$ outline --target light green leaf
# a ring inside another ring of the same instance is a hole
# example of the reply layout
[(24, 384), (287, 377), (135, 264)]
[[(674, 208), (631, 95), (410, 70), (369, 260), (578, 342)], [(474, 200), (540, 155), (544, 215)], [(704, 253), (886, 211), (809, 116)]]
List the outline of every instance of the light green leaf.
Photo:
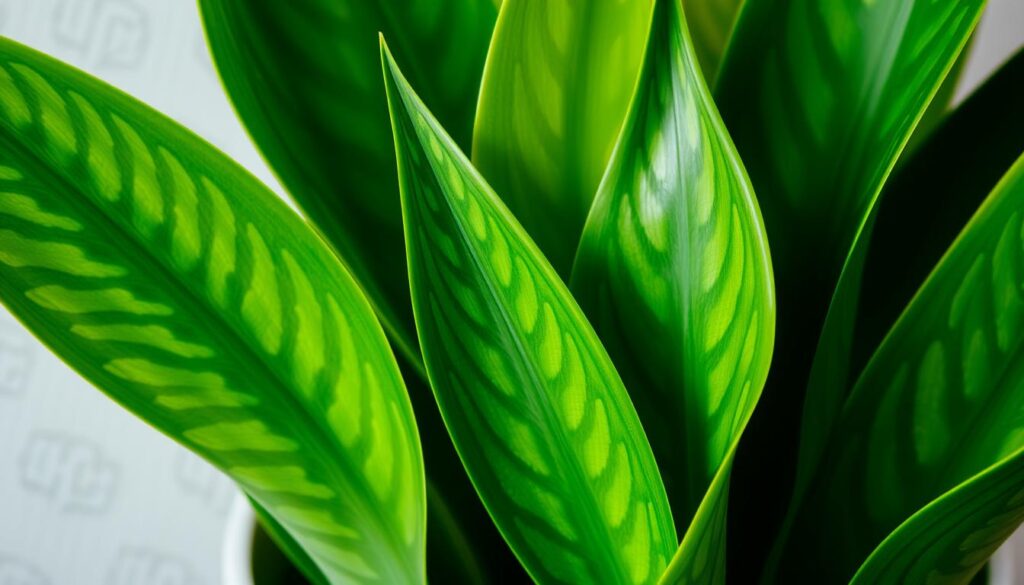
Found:
[[(875, 200), (912, 131), (974, 29), (985, 0), (938, 2), (930, 0), (886, 1), (840, 0), (747, 0), (740, 12), (716, 84), (716, 103), (750, 175), (764, 219), (772, 254), (779, 306), (777, 344), (787, 350), (778, 352), (745, 449), (740, 451), (737, 510), (751, 528), (736, 536), (736, 550), (756, 568), (778, 526), (780, 508), (763, 506), (760, 502), (787, 499), (792, 483), (785, 479), (762, 486), (757, 477), (794, 477), (805, 395), (820, 392), (836, 392), (840, 398), (820, 400), (825, 405), (843, 404), (848, 330), (826, 335), (823, 349), (816, 349), (841, 273), (848, 272), (845, 286), (855, 287), (860, 280), (854, 245), (864, 235)], [(814, 358), (839, 360), (817, 375), (814, 389), (807, 389)], [(835, 417), (826, 412), (804, 419), (821, 426), (819, 436), (826, 436)], [(841, 329), (846, 311), (841, 307), (832, 312)], [(838, 302), (856, 300), (855, 289)]]
[(561, 275), (568, 275), (583, 225), (625, 115), (639, 67), (651, 11), (651, 0), (633, 0), (626, 2), (574, 2), (567, 0), (510, 0), (503, 2), (487, 59), (474, 131), (473, 160)]
[[(428, 481), (437, 497), (429, 498), (431, 525), (427, 548), (431, 581), (447, 582), (455, 576), (447, 570), (475, 565), (487, 566), (490, 581), (500, 576), (516, 578), (517, 563), (482, 508), (454, 450), (428, 386), (414, 378), (425, 377), (412, 317), (391, 128), (380, 70), (378, 31), (384, 31), (396, 44), (396, 51), (430, 106), (462, 146), (468, 149), (483, 63), (497, 11), (489, 0), (392, 0), (368, 2), (345, 0), (200, 0), (200, 4), (210, 47), (225, 87), (249, 133), (293, 197), (339, 253), (372, 302), (394, 344), (407, 359), (406, 380), (421, 433)], [(445, 514), (453, 516), (450, 524), (434, 522)]]
[(1019, 452), (940, 497), (910, 518), (885, 539), (856, 573), (851, 585), (902, 585), (908, 583), (938, 583), (953, 585), (970, 583), (989, 558), (1024, 520), (1024, 454)]
[(640, 414), (666, 482), (678, 528), (685, 529), (705, 497), (714, 477), (722, 470), (756, 404), (771, 362), (775, 312), (771, 267), (764, 230), (749, 181), (704, 82), (682, 16), (679, 0), (657, 1), (637, 92), (584, 232), (573, 273), (572, 289), (611, 355)]
[(379, 74), (378, 31), (383, 31), (396, 44), (396, 52), (429, 104), (463, 147), (469, 147), (478, 86), (497, 9), (490, 0), (395, 0), (377, 1), (329, 0), (199, 0), (210, 48), (224, 85), (247, 130), (288, 191), (337, 250), (369, 296), (394, 342), (417, 366), (420, 362), (410, 305), (395, 166), (386, 98)]
[(700, 67), (709, 86), (713, 85), (736, 18), (744, 0), (684, 0), (684, 9), (691, 37)]
[[(890, 531), (937, 497), (1024, 447), (1024, 305), (1024, 160), (1022, 156), (995, 189), (904, 312), (859, 379), (845, 407), (803, 504), (795, 510), (793, 530), (783, 554), (778, 575), (782, 582), (811, 578), (816, 581), (845, 580)], [(806, 563), (807, 557), (829, 559), (825, 565)], [(964, 530), (978, 530), (985, 526), (972, 524)]]
[(383, 332), (356, 283), (319, 238), (285, 204), (234, 163), (177, 124), (94, 79), (7, 39), (0, 44), (0, 299), (38, 337), (81, 374), (121, 404), (225, 471), (303, 547), (330, 582), (422, 583), (425, 513), (422, 462), (415, 424), (399, 371)]
[(560, 279), (504, 206), (415, 95), (384, 49), (384, 67), (397, 147), (415, 313), (431, 384), (459, 453), (493, 519), (532, 576), (542, 582), (643, 583), (654, 579), (667, 564), (677, 543), (668, 503), (653, 456), (633, 407), (604, 349)]

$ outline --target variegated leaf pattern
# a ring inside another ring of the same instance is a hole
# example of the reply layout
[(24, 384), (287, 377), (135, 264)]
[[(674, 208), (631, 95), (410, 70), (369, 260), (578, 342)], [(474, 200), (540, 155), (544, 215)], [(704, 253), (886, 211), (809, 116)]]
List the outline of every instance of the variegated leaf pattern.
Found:
[(685, 529), (748, 420), (765, 381), (772, 354), (775, 309), (771, 267), (764, 230), (748, 178), (704, 83), (682, 16), (679, 0), (657, 1), (639, 85), (619, 141), (585, 228), (573, 273), (572, 290), (609, 351), (638, 410), (663, 473), (678, 527)]
[[(1024, 326), (1024, 160), (1023, 156), (995, 189), (904, 312), (859, 379), (843, 411), (808, 494), (794, 516), (796, 520), (777, 575), (784, 583), (799, 579), (831, 580), (851, 578), (858, 564), (891, 531), (933, 499), (1024, 447)], [(807, 557), (828, 559), (828, 563), (807, 563)]]
[(651, 0), (576, 2), (569, 0), (510, 0), (503, 2), (487, 59), (474, 131), (473, 161), (562, 276), (568, 276), (582, 228), (619, 132), (634, 87), (651, 12)]
[(633, 407), (604, 349), (557, 275), (496, 196), (414, 94), (385, 49), (384, 66), (397, 147), (415, 315), (430, 381), (449, 430), (469, 473), (494, 520), (533, 578), (541, 582), (645, 583), (655, 580), (670, 559), (677, 542), (666, 495), (651, 451)]
[(713, 86), (717, 72), (738, 13), (744, 0), (684, 0), (684, 11), (700, 67), (709, 86)]
[(250, 134), (288, 191), (339, 252), (372, 301), (391, 338), (416, 366), (420, 363), (410, 305), (395, 165), (386, 99), (379, 75), (378, 31), (382, 31), (396, 43), (396, 51), (429, 105), (464, 148), (470, 144), (476, 99), (496, 10), (491, 0), (288, 0), (199, 0), (210, 49), (231, 100)]
[(285, 204), (234, 163), (184, 129), (119, 92), (52, 59), (7, 40), (0, 40), (0, 300), (65, 361), (115, 400), (228, 473), (299, 542), (330, 582), (423, 583), (425, 509), (421, 453), (409, 400), (385, 335), (353, 279), (318, 237)]
[[(756, 568), (777, 528), (782, 508), (761, 506), (763, 500), (782, 500), (790, 495), (790, 482), (782, 480), (766, 486), (756, 480), (768, 474), (793, 478), (805, 395), (820, 392), (839, 394), (838, 398), (818, 401), (823, 405), (841, 405), (850, 386), (840, 376), (845, 370), (850, 331), (842, 330), (826, 337), (830, 347), (815, 351), (841, 273), (858, 268), (850, 252), (863, 231), (878, 194), (915, 125), (974, 29), (985, 0), (938, 2), (931, 0), (884, 1), (842, 0), (747, 0), (740, 12), (715, 87), (716, 102), (753, 182), (772, 250), (778, 302), (776, 345), (787, 350), (778, 352), (745, 447), (739, 453), (737, 498), (739, 516), (749, 518), (750, 529), (736, 536), (736, 550)], [(817, 379), (826, 382), (807, 388), (814, 356), (841, 358)], [(824, 409), (803, 418), (827, 436), (838, 412)], [(848, 274), (843, 286), (856, 286), (860, 275)], [(839, 320), (846, 311), (833, 311)], [(856, 299), (855, 290), (844, 296)]]
[(955, 585), (970, 583), (989, 558), (1024, 520), (1024, 455), (1018, 451), (1015, 455), (1002, 461), (994, 468), (986, 471), (931, 503), (895, 530), (871, 555), (852, 580), (852, 585), (900, 585), (908, 583)]

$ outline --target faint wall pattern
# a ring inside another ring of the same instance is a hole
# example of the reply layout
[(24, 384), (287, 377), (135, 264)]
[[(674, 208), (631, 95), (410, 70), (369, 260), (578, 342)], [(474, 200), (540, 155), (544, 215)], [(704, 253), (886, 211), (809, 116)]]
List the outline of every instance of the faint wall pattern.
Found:
[(139, 3), (131, 0), (61, 0), (55, 7), (53, 14), (53, 28), (55, 40), (82, 55), (84, 59), (101, 67), (137, 67), (143, 62), (148, 48), (150, 22), (149, 16)]

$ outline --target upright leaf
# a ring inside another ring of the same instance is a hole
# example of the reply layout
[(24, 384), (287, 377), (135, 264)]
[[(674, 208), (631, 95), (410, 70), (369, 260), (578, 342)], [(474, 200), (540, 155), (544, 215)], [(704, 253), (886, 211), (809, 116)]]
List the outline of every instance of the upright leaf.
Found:
[(667, 563), (676, 544), (667, 498), (647, 440), (621, 382), (602, 346), (564, 285), (516, 221), (411, 90), (386, 50), (382, 50), (398, 155), (414, 306), (430, 382), (458, 451), (492, 517), (531, 575), (540, 582), (642, 583), (654, 579)]
[(637, 408), (663, 473), (678, 527), (685, 530), (743, 429), (763, 386), (771, 359), (775, 313), (771, 267), (763, 226), (748, 178), (705, 85), (677, 0), (659, 0), (655, 5), (646, 54), (632, 106), (584, 232), (573, 273), (572, 288), (613, 359)]
[[(452, 446), (428, 386), (413, 378), (424, 376), (411, 310), (391, 128), (380, 70), (378, 31), (383, 31), (396, 43), (396, 51), (429, 104), (460, 144), (468, 149), (480, 77), (496, 11), (490, 0), (417, 0), (353, 1), (313, 0), (200, 0), (200, 4), (210, 46), (224, 84), (244, 124), (287, 189), (340, 254), (373, 303), (393, 342), (408, 357), (407, 380), (422, 437), (428, 482), (435, 484), (428, 549), (431, 581), (450, 581), (459, 577), (459, 568), (479, 565), (488, 568), (490, 580), (515, 574), (517, 563), (486, 516)], [(453, 523), (434, 522), (453, 513)]]
[[(785, 583), (808, 579), (823, 583), (850, 578), (859, 564), (886, 535), (929, 502), (1024, 447), (1024, 309), (1024, 161), (1021, 157), (975, 216), (907, 308), (865, 369), (846, 405), (807, 497), (796, 511), (794, 527), (783, 554), (778, 576)], [(957, 534), (984, 529), (985, 514), (965, 519)], [(931, 538), (944, 529), (942, 522), (914, 538)], [(1024, 478), (1017, 476), (1016, 490), (1024, 489)], [(976, 498), (987, 498), (983, 492), (973, 492)], [(807, 558), (828, 560), (808, 563)]]
[[(1005, 171), (1024, 150), (1024, 108), (1020, 107), (1019, 97), (1024, 91), (1024, 51), (1023, 47), (965, 101), (957, 107), (909, 160), (898, 169), (887, 183), (878, 203), (878, 219), (870, 239), (870, 248), (866, 261), (852, 357), (852, 371), (859, 372), (936, 263)], [(914, 238), (906, 238), (906, 227), (911, 222), (916, 228)]]
[(229, 96), (255, 142), (293, 198), (333, 244), (369, 296), (393, 340), (417, 365), (420, 361), (410, 307), (395, 165), (385, 94), (379, 75), (378, 31), (383, 31), (396, 44), (396, 51), (428, 103), (463, 147), (469, 146), (476, 98), (496, 9), (490, 0), (392, 0), (371, 2), (324, 0), (199, 0), (211, 52)]
[(626, 2), (575, 2), (568, 0), (508, 0), (502, 4), (487, 60), (474, 131), (473, 160), (560, 274), (568, 276), (585, 219), (622, 124), (638, 71), (651, 11), (651, 0), (633, 0)]
[[(748, 0), (740, 13), (716, 86), (716, 100), (756, 190), (774, 258), (779, 313), (775, 364), (738, 460), (738, 518), (745, 518), (746, 531), (732, 531), (738, 551), (751, 561), (744, 567), (757, 567), (783, 508), (763, 505), (764, 501), (784, 501), (790, 489), (785, 478), (766, 486), (761, 477), (792, 478), (801, 411), (815, 346), (842, 271), (853, 285), (859, 282), (857, 257), (850, 254), (866, 225), (876, 197), (908, 137), (975, 27), (984, 0), (941, 2), (926, 0), (867, 2), (860, 0)], [(818, 356), (841, 356), (835, 371), (843, 372), (849, 332), (839, 331)], [(820, 384), (823, 392), (844, 392), (843, 384)], [(828, 425), (832, 418), (822, 416), (822, 424)]]
[(408, 398), (385, 335), (353, 279), (319, 238), (271, 192), (227, 158), (173, 122), (98, 81), (9, 40), (0, 40), (0, 299), (36, 335), (81, 374), (120, 403), (226, 472), (306, 551), (329, 582), (417, 583), (424, 581), (424, 488), (420, 447)]

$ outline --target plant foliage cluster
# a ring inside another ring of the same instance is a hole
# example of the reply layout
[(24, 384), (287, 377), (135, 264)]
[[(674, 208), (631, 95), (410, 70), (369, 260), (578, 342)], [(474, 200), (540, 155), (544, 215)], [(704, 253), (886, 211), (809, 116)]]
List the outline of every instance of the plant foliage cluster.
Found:
[(210, 46), (229, 96), (254, 140), (310, 224), (227, 157), (159, 113), (79, 71), (9, 40), (0, 40), (0, 299), (31, 331), (100, 390), (230, 475), (250, 498), (266, 530), (313, 583), (483, 583), (531, 579), (544, 583), (966, 583), (1024, 518), (1024, 61), (1019, 53), (962, 105), (949, 111), (951, 91), (984, 0), (669, 0), (614, 2), (451, 0), (199, 0)]

